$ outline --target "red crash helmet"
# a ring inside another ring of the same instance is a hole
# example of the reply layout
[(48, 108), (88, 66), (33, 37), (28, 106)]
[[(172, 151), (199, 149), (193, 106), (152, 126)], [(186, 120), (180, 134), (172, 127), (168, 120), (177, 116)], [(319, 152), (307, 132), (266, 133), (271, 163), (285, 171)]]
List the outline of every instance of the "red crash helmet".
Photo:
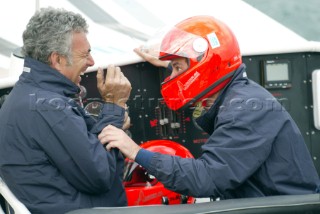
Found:
[[(144, 168), (133, 161), (126, 159), (125, 167), (124, 180), (124, 184), (128, 202), (128, 206), (145, 205), (165, 204), (168, 205), (176, 204), (195, 203), (195, 198), (179, 194), (170, 190), (166, 189), (162, 183), (158, 181), (155, 177), (149, 174)], [(141, 147), (150, 151), (159, 153), (179, 156), (185, 158), (194, 158), (192, 154), (186, 148), (179, 144), (172, 141), (166, 140), (153, 140), (142, 144)]]
[(161, 93), (168, 107), (173, 110), (176, 110), (194, 103), (207, 97), (212, 95), (224, 87), (230, 80), (235, 70), (241, 65), (242, 61), (241, 55), (237, 39), (227, 25), (215, 18), (210, 16), (195, 16), (184, 20), (174, 26), (164, 37), (161, 43), (159, 57), (160, 60), (171, 60), (178, 57), (187, 57), (189, 65), (187, 70), (175, 77), (162, 83)]

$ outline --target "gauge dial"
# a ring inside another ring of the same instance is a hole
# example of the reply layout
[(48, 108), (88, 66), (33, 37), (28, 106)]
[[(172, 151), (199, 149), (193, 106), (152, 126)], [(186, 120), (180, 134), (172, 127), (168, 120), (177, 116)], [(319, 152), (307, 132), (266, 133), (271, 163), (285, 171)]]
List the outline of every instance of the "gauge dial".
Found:
[(95, 101), (88, 103), (85, 107), (85, 109), (89, 114), (93, 116), (98, 117), (103, 107), (103, 104), (101, 102), (97, 101)]

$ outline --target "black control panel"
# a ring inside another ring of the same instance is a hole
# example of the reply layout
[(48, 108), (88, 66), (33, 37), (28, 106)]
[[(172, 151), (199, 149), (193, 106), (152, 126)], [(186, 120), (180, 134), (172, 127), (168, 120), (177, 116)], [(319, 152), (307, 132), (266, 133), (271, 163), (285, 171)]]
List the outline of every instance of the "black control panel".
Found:
[[(121, 70), (130, 81), (132, 86), (132, 89), (130, 97), (127, 103), (129, 114), (131, 121), (131, 126), (128, 133), (135, 142), (139, 144), (150, 140), (163, 139), (172, 140), (178, 142), (191, 150), (193, 155), (197, 158), (201, 153), (201, 145), (205, 142), (208, 137), (208, 135), (199, 128), (195, 123), (193, 116), (193, 108), (186, 109), (182, 111), (173, 111), (168, 108), (161, 97), (160, 90), (160, 86), (163, 79), (168, 75), (165, 69), (158, 68), (153, 66), (148, 63), (139, 63), (136, 64), (121, 66)], [(102, 102), (99, 94), (96, 88), (96, 72), (88, 72), (82, 78), (81, 85), (83, 93), (82, 94), (82, 102), (85, 109), (94, 116), (98, 113)]]

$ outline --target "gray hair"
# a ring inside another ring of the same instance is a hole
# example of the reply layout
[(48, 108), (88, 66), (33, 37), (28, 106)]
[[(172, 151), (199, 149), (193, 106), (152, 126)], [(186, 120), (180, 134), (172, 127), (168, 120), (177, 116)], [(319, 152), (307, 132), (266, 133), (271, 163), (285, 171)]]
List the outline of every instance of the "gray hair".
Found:
[(33, 58), (46, 64), (50, 65), (49, 57), (52, 52), (56, 52), (61, 55), (67, 57), (68, 63), (72, 64), (71, 46), (72, 36), (74, 32), (88, 32), (88, 26), (85, 19), (79, 14), (74, 13), (63, 9), (49, 7), (47, 8), (43, 8), (38, 11), (32, 16), (27, 25), (26, 29), (23, 33), (23, 42), (22, 53), (24, 56)]

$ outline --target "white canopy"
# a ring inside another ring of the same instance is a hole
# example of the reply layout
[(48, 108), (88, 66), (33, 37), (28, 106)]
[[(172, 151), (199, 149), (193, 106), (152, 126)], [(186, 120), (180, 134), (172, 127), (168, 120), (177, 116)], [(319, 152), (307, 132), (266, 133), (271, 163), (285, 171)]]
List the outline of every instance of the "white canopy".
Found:
[(145, 43), (160, 29), (174, 24), (181, 20), (194, 15), (212, 15), (228, 24), (234, 32), (238, 39), (243, 55), (255, 55), (277, 53), (284, 53), (306, 51), (320, 51), (320, 43), (308, 41), (241, 0), (163, 0), (159, 1), (141, 0), (32, 0), (25, 1), (17, 0), (9, 0), (0, 7), (1, 30), (0, 35), (0, 87), (6, 85), (10, 86), (17, 80), (19, 73), (15, 73), (14, 65), (11, 62), (11, 53), (14, 49), (22, 46), (22, 33), (29, 19), (38, 8), (50, 6), (62, 8), (81, 13), (87, 20), (89, 24), (89, 33), (88, 37), (92, 47), (92, 54), (95, 60), (95, 66), (89, 69), (88, 72), (94, 70), (99, 66), (105, 67), (109, 64), (114, 64), (121, 65), (134, 63), (142, 60), (133, 52), (133, 48)]

